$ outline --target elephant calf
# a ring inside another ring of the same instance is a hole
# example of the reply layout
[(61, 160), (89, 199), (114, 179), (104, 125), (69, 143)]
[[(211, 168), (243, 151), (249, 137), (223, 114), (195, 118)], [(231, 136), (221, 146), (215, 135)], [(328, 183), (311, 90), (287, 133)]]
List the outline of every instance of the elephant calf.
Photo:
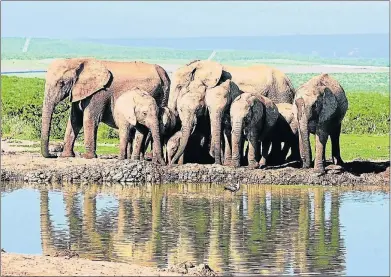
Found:
[(147, 127), (151, 131), (153, 142), (153, 161), (161, 164), (165, 164), (162, 154), (162, 150), (161, 143), (159, 125), (159, 109), (155, 100), (151, 95), (144, 91), (139, 89), (134, 89), (122, 93), (117, 100), (114, 109), (114, 119), (119, 129), (120, 147), (120, 159), (125, 159), (127, 152), (127, 144), (129, 140), (130, 133), (130, 129), (133, 128), (139, 129), (141, 124)]
[[(288, 103), (280, 103), (276, 105), (278, 109), (279, 115), (278, 119), (270, 134), (272, 145), (271, 151), (268, 158), (268, 165), (278, 165), (282, 164), (287, 161), (299, 161), (300, 159), (298, 136), (297, 122), (293, 119), (293, 105)], [(287, 159), (288, 151), (291, 150), (291, 154)], [(281, 143), (284, 143), (284, 145), (281, 150)]]
[(324, 173), (325, 169), (325, 147), (330, 134), (332, 146), (332, 155), (333, 163), (339, 165), (344, 165), (340, 155), (340, 148), (339, 139), (341, 131), (341, 123), (348, 109), (348, 102), (344, 90), (336, 80), (327, 74), (322, 74), (314, 77), (298, 88), (294, 103), (294, 119), (298, 121), (299, 135), (299, 140), (300, 152), (304, 168), (309, 168), (312, 160), (309, 133), (316, 134), (316, 155), (314, 167), (317, 172)]
[[(206, 136), (198, 132), (194, 132), (194, 133), (190, 135), (186, 148), (184, 153), (178, 161), (178, 164), (190, 163), (209, 164), (213, 163), (214, 161), (213, 157), (210, 156), (209, 151), (209, 144), (207, 140)], [(171, 163), (172, 159), (176, 153), (180, 145), (180, 141), (183, 135), (182, 131), (178, 131), (168, 140), (167, 145), (167, 162)]]
[[(270, 146), (270, 140), (265, 140), (269, 132), (276, 123), (279, 116), (278, 110), (276, 106), (269, 98), (249, 93), (243, 93), (236, 98), (231, 105), (230, 112), (232, 128), (232, 164), (235, 168), (240, 166), (242, 139), (242, 135), (246, 136), (249, 143), (248, 158), (248, 166), (254, 168), (259, 166), (261, 167), (265, 166)], [(259, 154), (261, 141), (262, 143), (262, 157), (258, 165)]]

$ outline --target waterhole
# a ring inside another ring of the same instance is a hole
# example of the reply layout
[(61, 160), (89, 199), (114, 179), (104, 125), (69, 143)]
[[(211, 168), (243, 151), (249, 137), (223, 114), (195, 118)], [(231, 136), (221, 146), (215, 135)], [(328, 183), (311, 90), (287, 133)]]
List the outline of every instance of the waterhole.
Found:
[(163, 268), (180, 262), (207, 263), (214, 271), (224, 274), (314, 274), (389, 276), (389, 189), (361, 189), (251, 185), (242, 185), (240, 190), (234, 194), (224, 190), (222, 185), (205, 185), (187, 184), (138, 186), (52, 185), (1, 184), (1, 246), (8, 252), (30, 254), (50, 254), (61, 249), (70, 249), (79, 253), (80, 257), (95, 260), (116, 261)]

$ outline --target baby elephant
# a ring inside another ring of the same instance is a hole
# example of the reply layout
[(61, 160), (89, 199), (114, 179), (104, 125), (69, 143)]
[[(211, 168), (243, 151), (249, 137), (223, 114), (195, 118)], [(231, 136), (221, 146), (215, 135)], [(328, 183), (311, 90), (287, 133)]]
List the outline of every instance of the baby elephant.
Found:
[[(195, 133), (191, 134), (184, 153), (178, 161), (178, 164), (190, 163), (209, 164), (213, 163), (214, 161), (213, 157), (209, 155), (209, 146), (206, 137), (202, 134), (197, 132), (193, 132)], [(172, 159), (176, 153), (179, 147), (182, 136), (182, 131), (178, 131), (168, 140), (167, 145), (167, 162), (171, 163)]]
[(314, 77), (298, 88), (294, 103), (294, 119), (298, 121), (299, 135), (299, 140), (300, 152), (304, 168), (309, 168), (312, 160), (309, 133), (316, 134), (316, 155), (314, 167), (317, 172), (324, 173), (325, 169), (325, 147), (330, 134), (332, 146), (332, 155), (333, 163), (339, 165), (344, 165), (340, 155), (340, 148), (339, 139), (341, 131), (341, 123), (348, 109), (348, 102), (343, 89), (339, 83), (333, 78), (327, 74), (322, 74)]
[[(293, 105), (288, 103), (280, 103), (276, 104), (279, 113), (279, 117), (275, 125), (269, 135), (270, 135), (272, 143), (272, 148), (268, 158), (268, 165), (279, 165), (284, 163), (287, 161), (299, 161), (300, 159), (297, 122), (293, 118)], [(288, 150), (291, 150), (291, 154), (287, 159)], [(285, 144), (281, 150), (281, 143)]]
[[(248, 158), (248, 166), (254, 168), (259, 166), (261, 167), (265, 166), (270, 146), (270, 139), (265, 140), (265, 139), (270, 131), (276, 123), (279, 116), (278, 110), (276, 106), (269, 98), (262, 96), (249, 93), (243, 93), (234, 100), (231, 106), (230, 112), (232, 128), (232, 165), (236, 167), (240, 166), (242, 143), (242, 136), (244, 135), (247, 139), (249, 143)], [(262, 141), (262, 157), (258, 164), (260, 148), (260, 144)]]
[(150, 129), (153, 141), (153, 161), (161, 164), (165, 164), (162, 154), (159, 125), (159, 109), (154, 98), (146, 92), (137, 88), (122, 93), (118, 98), (114, 107), (114, 118), (119, 130), (120, 146), (120, 154), (119, 159), (125, 159), (127, 154), (126, 150), (130, 135), (130, 131), (132, 128), (143, 129), (140, 124)]

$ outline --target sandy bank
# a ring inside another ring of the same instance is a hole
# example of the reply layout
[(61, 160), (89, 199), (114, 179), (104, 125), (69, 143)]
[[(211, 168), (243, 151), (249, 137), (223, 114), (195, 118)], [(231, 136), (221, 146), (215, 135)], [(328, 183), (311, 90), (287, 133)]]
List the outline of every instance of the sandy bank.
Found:
[(27, 255), (19, 254), (1, 253), (1, 275), (4, 276), (179, 276), (184, 275), (174, 272), (166, 272), (153, 268), (137, 265), (113, 262), (95, 261), (79, 258), (59, 257), (55, 257), (36, 255)]

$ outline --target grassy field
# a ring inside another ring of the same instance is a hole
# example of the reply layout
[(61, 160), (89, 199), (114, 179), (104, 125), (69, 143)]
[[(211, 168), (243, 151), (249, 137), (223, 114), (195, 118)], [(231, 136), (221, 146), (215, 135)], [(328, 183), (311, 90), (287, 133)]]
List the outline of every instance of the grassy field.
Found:
[[(335, 78), (339, 80), (345, 89), (349, 100), (349, 109), (343, 123), (343, 134), (341, 141), (343, 148), (343, 153), (346, 159), (361, 158), (384, 158), (389, 156), (389, 122), (390, 118), (389, 111), (389, 76), (383, 73), (369, 74), (349, 74), (332, 74)], [(44, 80), (37, 78), (25, 78), (1, 76), (2, 123), (1, 128), (3, 137), (10, 137), (19, 139), (38, 140), (40, 136), (41, 124), (41, 112), (44, 89)], [(69, 103), (64, 101), (56, 107), (55, 114), (53, 119), (51, 137), (62, 141), (69, 112)], [(118, 132), (101, 123), (98, 133), (98, 142), (118, 143)], [(296, 88), (315, 74), (289, 74)], [(118, 153), (118, 146), (102, 146), (98, 148), (98, 153)], [(82, 142), (82, 132), (78, 140)], [(81, 146), (77, 146), (77, 151), (81, 150)]]
[[(106, 59), (133, 60), (152, 61), (155, 63), (176, 63), (181, 60), (187, 61), (197, 59), (206, 59), (211, 54), (211, 50), (186, 50), (163, 48), (140, 48), (124, 46), (110, 45), (68, 40), (50, 39), (35, 38), (31, 40), (27, 54), (21, 52), (25, 41), (25, 38), (2, 38), (1, 42), (2, 52), (2, 60), (33, 60), (70, 57), (80, 57), (85, 56)], [(303, 55), (284, 53), (276, 53), (257, 51), (219, 50), (214, 58), (214, 60), (227, 64), (250, 64), (259, 63), (272, 65), (281, 64), (285, 65), (298, 64), (308, 65), (321, 64), (356, 65), (389, 66), (389, 61), (385, 59), (342, 58), (338, 58), (328, 59), (317, 56)]]

